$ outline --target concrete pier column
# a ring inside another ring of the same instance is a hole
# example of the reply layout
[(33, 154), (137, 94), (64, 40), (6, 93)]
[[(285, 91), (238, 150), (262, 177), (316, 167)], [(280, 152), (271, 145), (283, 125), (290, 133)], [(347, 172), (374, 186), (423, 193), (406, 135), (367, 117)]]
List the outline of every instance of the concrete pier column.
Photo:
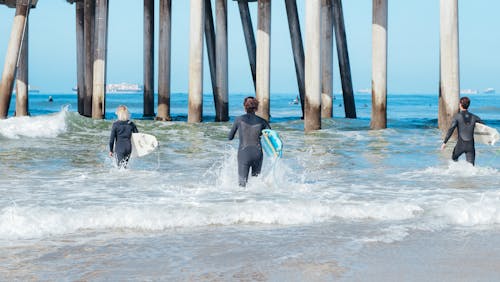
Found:
[(145, 117), (154, 117), (154, 0), (144, 0), (144, 40), (143, 44), (144, 52), (143, 56), (144, 60), (144, 72), (143, 115)]
[(302, 40), (301, 30), (299, 20), (296, 0), (285, 0), (290, 35), (294, 60), (296, 74), (299, 93), (302, 113), (302, 119), (304, 116), (304, 110), (305, 88), (304, 61), (304, 50)]
[(79, 1), (75, 3), (76, 29), (76, 40), (77, 62), (77, 96), (78, 112), (80, 115), (84, 115), (84, 100), (86, 95), (85, 92), (85, 56), (84, 51), (85, 47), (84, 42), (84, 1)]
[(217, 94), (216, 113), (215, 121), (229, 121), (228, 98), (228, 47), (227, 24), (227, 0), (216, 0), (216, 77)]
[(305, 105), (304, 128), (305, 132), (308, 132), (321, 129), (321, 35), (321, 0), (307, 0), (305, 8), (306, 12), (306, 35), (305, 70)]
[(342, 5), (342, 0), (332, 0), (333, 4), (333, 24), (334, 28), (340, 73), (343, 94), (345, 117), (348, 118), (357, 118), (356, 112), (354, 96), (352, 84), (351, 72), (348, 52), (346, 35), (345, 28)]
[(29, 28), (28, 19), (26, 19), (26, 25), (25, 27), (19, 60), (16, 78), (16, 105), (15, 116), (27, 116), (29, 113), (28, 107), (29, 91), (29, 82), (28, 65), (29, 57), (28, 53), (29, 41)]
[(258, 100), (259, 104), (257, 115), (269, 121), (270, 117), (270, 55), (271, 33), (271, 0), (258, 0), (258, 28), (257, 32), (256, 69), (256, 99)]
[(191, 0), (190, 5), (190, 46), (189, 77), (188, 102), (188, 122), (191, 123), (202, 122), (203, 98), (203, 39), (205, 7), (204, 6), (204, 0)]
[(459, 96), (459, 46), (458, 42), (459, 38), (458, 25), (458, 0), (440, 0), (440, 74), (439, 97), (439, 104), (438, 125), (444, 135), (450, 125), (453, 115), (458, 112)]
[(333, 75), (332, 71), (333, 67), (333, 34), (332, 11), (332, 0), (321, 0), (321, 71), (322, 75), (321, 90), (321, 114), (322, 118), (333, 118)]
[(238, 0), (239, 11), (243, 29), (247, 50), (251, 72), (254, 85), (254, 88), (256, 88), (256, 43), (251, 16), (249, 11), (248, 0)]
[(94, 39), (95, 17), (95, 0), (84, 0), (84, 43), (85, 53), (84, 57), (85, 65), (85, 89), (84, 91), (85, 95), (83, 103), (84, 105), (84, 111), (83, 115), (87, 117), (92, 117), (92, 106), (93, 84), (93, 73), (94, 51), (94, 45), (95, 41)]
[(0, 87), (0, 119), (5, 119), (8, 115), (14, 82), (16, 74), (17, 63), (23, 38), (23, 31), (26, 23), (28, 12), (28, 1), (17, 1), (16, 11), (11, 31), (11, 33), (7, 49)]
[(160, 19), (159, 32), (159, 59), (158, 66), (159, 64), (158, 77), (158, 111), (156, 119), (163, 121), (171, 121), (170, 111), (171, 81), (171, 34), (172, 12), (172, 0), (160, 0), (160, 6), (159, 15)]
[(372, 105), (371, 122), (370, 127), (373, 129), (383, 129), (387, 127), (387, 44), (388, 0), (373, 0), (373, 13), (372, 36)]
[(106, 84), (106, 71), (107, 49), (108, 14), (108, 0), (96, 0), (96, 15), (95, 28), (96, 34), (95, 41), (96, 45), (93, 69), (93, 93), (92, 98), (93, 102), (92, 109), (92, 118), (97, 119), (103, 119), (105, 116), (105, 106)]

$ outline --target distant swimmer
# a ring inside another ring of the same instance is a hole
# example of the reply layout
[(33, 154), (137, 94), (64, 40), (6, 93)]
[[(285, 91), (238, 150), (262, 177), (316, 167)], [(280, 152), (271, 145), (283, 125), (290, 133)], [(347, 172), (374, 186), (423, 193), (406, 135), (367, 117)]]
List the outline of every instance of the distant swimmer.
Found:
[(53, 102), (53, 97), (51, 96), (48, 97), (48, 102)]
[(443, 150), (454, 131), (457, 127), (458, 134), (458, 138), (457, 143), (453, 151), (452, 156), (452, 161), (457, 161), (460, 156), (464, 153), (466, 154), (466, 160), (473, 165), (475, 164), (475, 156), (474, 133), (475, 123), (483, 123), (479, 117), (469, 112), (468, 108), (470, 104), (470, 99), (467, 97), (463, 97), (460, 99), (459, 106), (460, 110), (459, 113), (455, 114), (452, 120), (451, 125), (448, 131), (441, 147), (441, 150)]
[(268, 122), (255, 114), (258, 108), (258, 101), (253, 97), (246, 97), (243, 104), (246, 112), (247, 113), (236, 118), (228, 137), (229, 140), (233, 140), (237, 130), (239, 133), (239, 146), (237, 160), (238, 158), (238, 165), (239, 185), (245, 187), (247, 182), (250, 169), (252, 169), (252, 176), (258, 176), (261, 172), (263, 157), (263, 153), (260, 141), (263, 128), (264, 129), (269, 129), (271, 128)]
[(130, 114), (126, 106), (122, 105), (117, 107), (116, 113), (118, 120), (114, 122), (112, 126), (109, 144), (110, 149), (109, 154), (110, 157), (115, 157), (118, 166), (121, 167), (126, 168), (132, 151), (131, 139), (132, 133), (137, 133), (138, 131), (136, 126), (130, 119)]

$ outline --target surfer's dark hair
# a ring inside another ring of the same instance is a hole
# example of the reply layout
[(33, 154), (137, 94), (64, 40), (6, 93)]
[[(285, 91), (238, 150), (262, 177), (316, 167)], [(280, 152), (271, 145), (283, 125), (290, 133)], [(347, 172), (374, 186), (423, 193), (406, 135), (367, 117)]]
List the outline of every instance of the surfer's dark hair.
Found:
[(254, 113), (257, 111), (258, 107), (258, 100), (251, 96), (244, 98), (244, 102), (243, 104), (246, 112), (249, 113)]
[(468, 109), (468, 108), (470, 104), (470, 99), (467, 97), (462, 97), (460, 100), (460, 104), (464, 109)]

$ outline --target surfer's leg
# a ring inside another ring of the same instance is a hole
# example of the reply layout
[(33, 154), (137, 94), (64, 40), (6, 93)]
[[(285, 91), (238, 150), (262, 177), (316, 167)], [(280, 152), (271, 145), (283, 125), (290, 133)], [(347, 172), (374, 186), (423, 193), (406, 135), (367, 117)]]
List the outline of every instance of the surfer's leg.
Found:
[(259, 158), (252, 163), (252, 176), (256, 177), (257, 176), (260, 174), (262, 166), (263, 160), (263, 156), (261, 152)]
[(245, 153), (240, 151), (239, 153), (238, 151), (238, 168), (239, 182), (239, 186), (245, 187), (248, 179), (248, 176), (250, 168), (250, 164), (247, 160), (246, 155)]
[(466, 158), (467, 162), (471, 163), (474, 167), (475, 163), (475, 151), (471, 151), (473, 152), (466, 152)]

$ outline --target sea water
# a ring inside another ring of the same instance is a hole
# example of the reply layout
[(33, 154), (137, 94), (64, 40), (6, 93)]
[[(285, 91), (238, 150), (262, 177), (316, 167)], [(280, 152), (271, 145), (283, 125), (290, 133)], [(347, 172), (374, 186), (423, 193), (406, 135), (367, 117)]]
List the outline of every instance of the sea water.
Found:
[[(491, 281), (500, 279), (500, 153), (498, 147), (477, 144), (476, 166), (450, 160), (453, 142), (440, 152), (441, 131), (437, 129), (438, 95), (390, 94), (388, 98), (388, 129), (370, 131), (371, 96), (364, 94), (356, 95), (357, 119), (344, 119), (342, 95), (334, 95), (334, 119), (322, 119), (322, 130), (304, 134), (300, 106), (293, 103), (294, 94), (272, 94), (271, 99), (271, 125), (283, 137), (284, 155), (277, 163), (265, 157), (263, 172), (244, 188), (237, 186), (237, 140), (227, 141), (227, 135), (234, 117), (243, 113), (243, 94), (230, 94), (230, 122), (214, 123), (213, 97), (204, 96), (204, 123), (187, 124), (187, 94), (173, 93), (172, 98), (173, 122), (157, 122), (142, 118), (142, 96), (138, 94), (108, 94), (106, 120), (94, 120), (78, 116), (76, 94), (52, 94), (54, 102), (48, 102), (46, 94), (31, 94), (29, 103), (30, 117), (10, 118), (0, 121), (0, 280), (222, 281), (364, 281), (368, 280), (389, 281), (413, 280), (426, 281)], [(115, 117), (114, 111), (119, 104), (128, 105), (139, 131), (156, 135), (161, 146), (154, 153), (142, 158), (132, 159), (128, 169), (118, 169), (108, 156), (110, 128)], [(480, 116), (489, 125), (499, 128), (500, 97), (493, 94), (473, 95), (470, 111)]]

